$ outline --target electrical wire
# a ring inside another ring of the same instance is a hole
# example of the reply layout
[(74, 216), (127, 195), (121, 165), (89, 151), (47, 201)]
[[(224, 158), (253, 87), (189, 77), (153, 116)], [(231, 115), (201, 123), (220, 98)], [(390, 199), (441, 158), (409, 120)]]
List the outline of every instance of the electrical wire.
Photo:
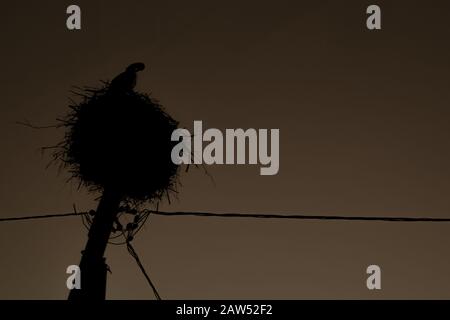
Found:
[(127, 240), (127, 249), (130, 254), (136, 261), (141, 271), (144, 275), (147, 281), (151, 287), (155, 296), (157, 300), (161, 300), (161, 298), (156, 288), (146, 271), (140, 260), (138, 255), (135, 250), (130, 241)]
[[(207, 217), (230, 218), (247, 218), (270, 219), (285, 219), (308, 220), (333, 220), (356, 221), (374, 221), (397, 222), (450, 222), (450, 218), (417, 217), (405, 217), (373, 216), (349, 216), (327, 215), (310, 215), (288, 214), (276, 214), (270, 213), (266, 214), (244, 213), (224, 213), (202, 212), (169, 212), (150, 210), (144, 210), (152, 215), (169, 216), (190, 216)], [(72, 213), (53, 214), (29, 216), (16, 217), (0, 218), (0, 222), (30, 220), (52, 218), (60, 218), (64, 217), (85, 215), (88, 212), (70, 212)]]

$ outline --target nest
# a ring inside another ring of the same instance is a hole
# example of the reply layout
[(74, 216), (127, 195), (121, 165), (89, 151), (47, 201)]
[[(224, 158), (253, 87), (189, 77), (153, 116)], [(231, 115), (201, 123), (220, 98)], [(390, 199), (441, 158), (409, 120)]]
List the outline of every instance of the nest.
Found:
[(126, 199), (136, 201), (152, 201), (160, 199), (171, 191), (175, 191), (178, 178), (178, 166), (171, 161), (171, 150), (177, 142), (171, 141), (171, 134), (178, 127), (178, 123), (165, 112), (162, 106), (148, 95), (133, 91), (114, 93), (109, 87), (109, 83), (104, 83), (104, 87), (97, 89), (85, 88), (76, 93), (82, 97), (81, 102), (71, 105), (71, 112), (61, 121), (66, 130), (65, 137), (56, 155), (69, 170), (72, 176), (91, 191), (102, 191), (106, 188), (113, 189)]

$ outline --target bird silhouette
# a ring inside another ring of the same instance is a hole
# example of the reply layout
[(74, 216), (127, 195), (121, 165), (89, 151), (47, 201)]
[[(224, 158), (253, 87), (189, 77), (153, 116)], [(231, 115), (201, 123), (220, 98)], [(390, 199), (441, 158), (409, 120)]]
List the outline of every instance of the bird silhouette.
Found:
[(145, 64), (140, 62), (134, 63), (129, 65), (126, 70), (118, 75), (111, 81), (109, 89), (110, 90), (115, 93), (124, 93), (132, 91), (135, 88), (137, 80), (137, 72), (141, 71), (145, 69)]

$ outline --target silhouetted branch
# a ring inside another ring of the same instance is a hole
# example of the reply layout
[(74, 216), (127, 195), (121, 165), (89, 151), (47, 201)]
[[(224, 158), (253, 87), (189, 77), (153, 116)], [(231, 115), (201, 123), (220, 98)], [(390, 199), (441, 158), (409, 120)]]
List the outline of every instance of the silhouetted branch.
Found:
[(16, 121), (15, 124), (21, 125), (34, 129), (45, 129), (54, 128), (58, 128), (62, 127), (62, 124), (56, 125), (38, 126), (34, 125), (30, 122), (27, 120), (23, 121)]

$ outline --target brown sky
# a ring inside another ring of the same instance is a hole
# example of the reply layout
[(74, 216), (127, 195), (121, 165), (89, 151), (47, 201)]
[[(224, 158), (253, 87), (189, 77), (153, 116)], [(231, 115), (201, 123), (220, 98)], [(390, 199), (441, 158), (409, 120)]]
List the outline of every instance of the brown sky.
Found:
[[(100, 79), (111, 79), (131, 62), (142, 61), (149, 67), (141, 75), (137, 89), (151, 92), (183, 126), (191, 127), (193, 120), (203, 120), (205, 128), (280, 128), (281, 165), (278, 176), (260, 176), (257, 166), (215, 166), (208, 168), (216, 181), (216, 186), (198, 169), (182, 176), (183, 186), (177, 202), (162, 207), (167, 210), (182, 210), (287, 213), (450, 217), (449, 89), (449, 1), (376, 1), (382, 8), (382, 31), (370, 32), (365, 27), (365, 9), (372, 1), (302, 1), (176, 1), (166, 5), (155, 1), (76, 1), (82, 7), (82, 31), (72, 33), (65, 28), (65, 9), (70, 1), (34, 1), (2, 3), (0, 14), (2, 89), (0, 139), (0, 217), (70, 211), (74, 202), (80, 210), (95, 208), (95, 196), (64, 182), (66, 177), (54, 168), (44, 169), (50, 158), (41, 156), (37, 148), (58, 142), (63, 133), (53, 129), (36, 131), (13, 124), (26, 118), (37, 124), (53, 123), (55, 118), (65, 114), (71, 85), (96, 85)], [(135, 247), (164, 298), (450, 298), (450, 224), (423, 223), (266, 221), (202, 218), (154, 217), (135, 241)], [(78, 217), (40, 221), (0, 223), (0, 299), (66, 299), (66, 266), (78, 263), (87, 235)], [(112, 271), (108, 281), (108, 299), (152, 299), (150, 288), (124, 247), (109, 247), (106, 257)], [(365, 268), (372, 263), (382, 268), (382, 291), (367, 291)]]

